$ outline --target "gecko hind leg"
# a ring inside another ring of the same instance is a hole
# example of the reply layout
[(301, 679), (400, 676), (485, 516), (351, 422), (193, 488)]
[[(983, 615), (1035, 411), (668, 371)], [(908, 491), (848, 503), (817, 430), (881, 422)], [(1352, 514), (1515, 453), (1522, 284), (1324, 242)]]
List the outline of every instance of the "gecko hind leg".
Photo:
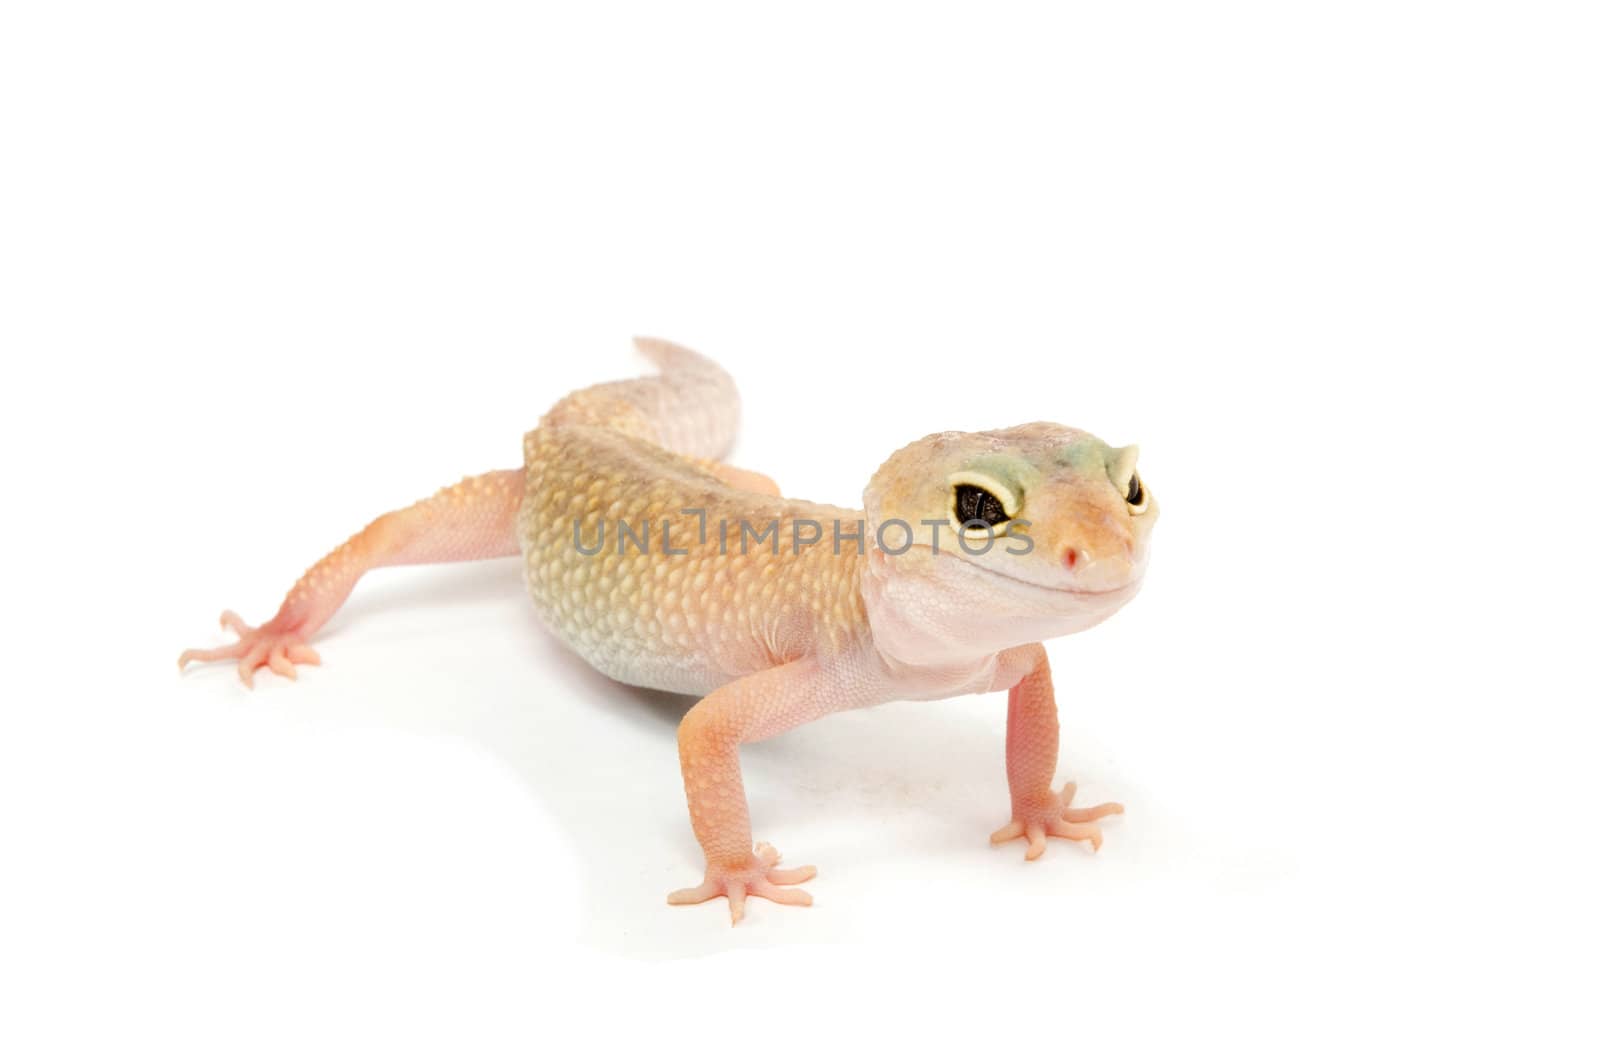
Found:
[(705, 465), (711, 473), (728, 484), (738, 489), (768, 496), (781, 497), (781, 492), (777, 484), (772, 478), (760, 473), (713, 460), (703, 460), (701, 464)]
[(365, 572), (383, 566), (474, 560), (520, 554), (515, 532), (515, 517), (526, 477), (522, 469), (496, 471), (466, 479), (411, 506), (382, 515), (307, 571), (289, 592), (274, 618), (253, 628), (230, 610), (222, 613), (222, 625), (239, 636), (235, 643), (221, 647), (185, 650), (177, 660), (180, 671), (192, 662), (237, 661), (238, 676), (246, 686), (253, 686), (254, 672), (262, 667), (291, 680), (296, 678), (296, 665), (320, 665), (320, 658), (308, 641), (339, 608)]

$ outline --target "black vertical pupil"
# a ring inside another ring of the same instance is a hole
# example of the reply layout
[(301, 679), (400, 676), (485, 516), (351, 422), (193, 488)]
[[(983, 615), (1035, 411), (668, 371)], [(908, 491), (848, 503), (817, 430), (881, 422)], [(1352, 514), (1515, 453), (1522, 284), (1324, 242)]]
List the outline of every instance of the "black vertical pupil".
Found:
[(991, 493), (974, 485), (961, 484), (956, 487), (956, 514), (959, 522), (963, 524), (972, 521), (979, 521), (992, 526), (1001, 524), (1009, 519), (1000, 500)]
[(1131, 505), (1138, 505), (1142, 503), (1144, 499), (1144, 494), (1141, 481), (1136, 471), (1130, 481), (1126, 498), (1127, 502)]

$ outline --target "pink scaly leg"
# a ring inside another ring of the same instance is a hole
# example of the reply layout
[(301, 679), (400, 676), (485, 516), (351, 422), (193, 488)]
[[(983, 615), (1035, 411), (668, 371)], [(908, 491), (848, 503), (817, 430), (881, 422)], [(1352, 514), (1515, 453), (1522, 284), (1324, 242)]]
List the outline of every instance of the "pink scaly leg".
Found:
[(754, 844), (738, 757), (739, 744), (768, 738), (837, 710), (870, 705), (881, 696), (862, 685), (853, 670), (823, 667), (813, 660), (800, 660), (736, 679), (706, 696), (689, 711), (679, 728), (680, 761), (693, 829), (708, 863), (702, 884), (673, 892), (668, 898), (670, 904), (695, 904), (725, 895), (734, 925), (743, 917), (747, 895), (761, 897), (784, 904), (811, 905), (810, 894), (791, 887), (816, 875), (814, 867), (778, 869), (779, 853), (767, 843)]
[(260, 627), (251, 627), (232, 611), (222, 613), (222, 623), (239, 637), (235, 643), (218, 648), (185, 650), (178, 660), (180, 671), (189, 663), (237, 659), (240, 679), (252, 687), (254, 671), (262, 666), (293, 680), (296, 665), (320, 664), (320, 657), (307, 643), (344, 602), (362, 575), (370, 569), (387, 566), (484, 559), (519, 554), (514, 525), (525, 477), (522, 469), (497, 471), (469, 478), (407, 508), (382, 515), (307, 571), (289, 592), (276, 615)]
[(992, 845), (1023, 837), (1029, 842), (1025, 857), (1033, 861), (1045, 852), (1047, 835), (1088, 842), (1098, 851), (1102, 841), (1100, 828), (1092, 822), (1106, 815), (1123, 813), (1120, 803), (1106, 803), (1085, 809), (1070, 807), (1077, 786), (1069, 781), (1059, 793), (1051, 789), (1058, 757), (1059, 730), (1056, 705), (1048, 660), (1042, 645), (1034, 644), (1007, 652), (1008, 664), (1019, 665), (1027, 671), (1009, 692), (1006, 749), (1007, 774), (1012, 802), (1012, 820), (990, 836)]

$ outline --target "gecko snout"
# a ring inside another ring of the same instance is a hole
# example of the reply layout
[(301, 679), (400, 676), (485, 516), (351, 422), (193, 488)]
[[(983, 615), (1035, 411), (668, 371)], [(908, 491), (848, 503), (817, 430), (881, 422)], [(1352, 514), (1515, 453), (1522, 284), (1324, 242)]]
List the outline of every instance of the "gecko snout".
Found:
[(1071, 576), (1073, 583), (1086, 589), (1100, 590), (1118, 586), (1125, 582), (1135, 563), (1135, 553), (1131, 542), (1108, 542), (1088, 543), (1083, 538), (1062, 547), (1058, 556), (1063, 567)]
[(1115, 549), (1097, 548), (1094, 552), (1082, 545), (1070, 545), (1065, 548), (1061, 555), (1062, 563), (1067, 570), (1076, 574), (1088, 573), (1130, 564), (1133, 558), (1131, 547), (1119, 550)]

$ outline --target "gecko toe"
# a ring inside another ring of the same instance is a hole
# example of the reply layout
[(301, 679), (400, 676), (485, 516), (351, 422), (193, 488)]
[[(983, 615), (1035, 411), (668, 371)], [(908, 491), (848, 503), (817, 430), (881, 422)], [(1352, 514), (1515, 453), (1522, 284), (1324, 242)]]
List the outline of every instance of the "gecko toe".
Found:
[(1021, 821), (1014, 819), (1006, 825), (992, 833), (990, 837), (990, 845), (998, 845), (1019, 838), (1024, 834), (1024, 827)]
[(1124, 807), (1119, 803), (1112, 802), (1081, 809), (1071, 808), (1064, 809), (1062, 815), (1065, 820), (1076, 823), (1091, 822), (1109, 815), (1121, 814), (1125, 812)]
[(813, 905), (813, 897), (806, 891), (795, 888), (779, 886), (770, 881), (753, 884), (750, 893), (777, 903), (789, 905), (808, 906)]
[(768, 869), (767, 878), (771, 883), (779, 885), (790, 885), (805, 882), (815, 877), (817, 871), (815, 866), (808, 865), (789, 869)]

